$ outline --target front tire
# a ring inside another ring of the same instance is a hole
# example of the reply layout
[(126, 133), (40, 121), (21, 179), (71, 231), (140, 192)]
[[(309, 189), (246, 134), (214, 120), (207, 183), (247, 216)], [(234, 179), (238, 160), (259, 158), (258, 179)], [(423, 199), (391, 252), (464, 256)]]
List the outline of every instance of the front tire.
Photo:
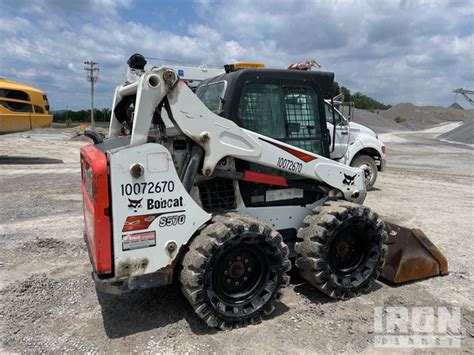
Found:
[(313, 214), (308, 215), (304, 220), (305, 227), (300, 229), (297, 234), (298, 240), (295, 247), (297, 255), (296, 264), (302, 276), (312, 285), (332, 298), (339, 299), (351, 298), (370, 291), (373, 287), (383, 265), (386, 249), (387, 234), (384, 229), (384, 223), (376, 214), (366, 207), (346, 201), (331, 201), (315, 209)]
[(209, 225), (202, 229), (189, 246), (189, 250), (183, 258), (180, 279), (183, 293), (200, 317), (211, 327), (227, 329), (261, 322), (262, 315), (269, 315), (275, 308), (274, 304), (281, 296), (281, 289), (288, 285), (289, 277), (286, 273), (292, 267), (288, 257), (288, 247), (284, 244), (280, 234), (254, 218), (236, 213), (215, 216)]
[(354, 158), (350, 165), (353, 167), (359, 168), (363, 170), (365, 174), (365, 184), (367, 191), (372, 190), (377, 178), (378, 171), (377, 166), (373, 158), (367, 155), (359, 155)]

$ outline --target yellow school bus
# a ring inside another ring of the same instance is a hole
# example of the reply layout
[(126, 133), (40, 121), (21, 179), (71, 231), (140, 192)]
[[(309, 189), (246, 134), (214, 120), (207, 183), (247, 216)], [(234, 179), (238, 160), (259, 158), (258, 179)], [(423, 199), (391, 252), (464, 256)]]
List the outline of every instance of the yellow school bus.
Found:
[(30, 130), (35, 128), (47, 126), (51, 123), (53, 118), (49, 111), (50, 110), (48, 100), (46, 94), (42, 91), (33, 87), (0, 78), (0, 134), (17, 132)]

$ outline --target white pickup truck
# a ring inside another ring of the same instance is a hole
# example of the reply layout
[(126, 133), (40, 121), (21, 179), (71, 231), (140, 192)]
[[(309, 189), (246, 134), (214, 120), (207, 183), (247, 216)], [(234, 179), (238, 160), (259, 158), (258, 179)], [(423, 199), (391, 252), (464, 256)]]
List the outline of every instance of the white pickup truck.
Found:
[(377, 178), (378, 171), (384, 171), (386, 163), (386, 146), (379, 140), (377, 135), (374, 131), (367, 127), (352, 121), (354, 109), (350, 106), (348, 107), (349, 111), (346, 118), (337, 108), (332, 106), (330, 101), (326, 101), (326, 116), (328, 129), (331, 135), (330, 158), (346, 164), (364, 169), (366, 177), (366, 185), (368, 190), (372, 189)]

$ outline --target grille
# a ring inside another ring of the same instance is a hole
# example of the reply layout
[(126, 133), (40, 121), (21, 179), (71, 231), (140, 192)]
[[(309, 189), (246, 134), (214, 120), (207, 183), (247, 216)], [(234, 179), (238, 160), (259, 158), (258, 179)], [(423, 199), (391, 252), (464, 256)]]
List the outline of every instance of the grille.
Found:
[(239, 105), (239, 116), (243, 127), (261, 134), (290, 143), (295, 146), (318, 154), (322, 153), (321, 131), (318, 104), (318, 96), (311, 87), (303, 85), (299, 86), (287, 86), (271, 84), (250, 83), (244, 87)]
[(214, 178), (214, 179), (203, 182), (198, 185), (200, 197), (203, 209), (208, 212), (222, 212), (231, 210), (236, 208), (235, 190), (234, 187), (233, 180), (222, 178)]

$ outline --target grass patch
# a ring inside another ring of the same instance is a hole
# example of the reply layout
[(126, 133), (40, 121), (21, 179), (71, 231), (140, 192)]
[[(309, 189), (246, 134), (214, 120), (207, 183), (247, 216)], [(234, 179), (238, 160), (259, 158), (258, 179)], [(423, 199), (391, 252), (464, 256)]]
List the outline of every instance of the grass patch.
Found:
[(394, 118), (394, 121), (397, 123), (401, 123), (407, 121), (407, 119), (399, 116), (398, 116)]

